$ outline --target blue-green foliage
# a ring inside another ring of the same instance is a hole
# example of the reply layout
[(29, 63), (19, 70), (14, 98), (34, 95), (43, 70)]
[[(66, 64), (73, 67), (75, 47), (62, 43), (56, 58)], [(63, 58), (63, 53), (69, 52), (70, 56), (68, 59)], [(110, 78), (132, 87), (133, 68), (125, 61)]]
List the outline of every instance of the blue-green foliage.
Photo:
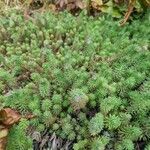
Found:
[[(1, 107), (9, 107), (14, 108), (23, 114), (30, 113), (36, 115), (36, 118), (29, 121), (28, 124), (24, 120), (10, 130), (8, 150), (26, 150), (31, 148), (31, 142), (27, 140), (26, 132), (27, 126), (34, 126), (35, 130), (42, 131), (45, 127), (49, 129), (51, 134), (55, 131), (56, 135), (64, 139), (72, 140), (76, 142), (73, 147), (76, 150), (92, 149), (93, 150), (104, 149), (133, 150), (137, 141), (142, 140), (147, 146), (150, 139), (150, 92), (150, 55), (149, 48), (150, 35), (149, 24), (150, 20), (149, 16), (149, 12), (140, 20), (134, 21), (129, 25), (122, 27), (118, 26), (118, 22), (114, 21), (108, 17), (103, 16), (99, 17), (86, 16), (82, 13), (76, 17), (66, 12), (60, 13), (55, 15), (49, 12), (42, 14), (33, 14), (33, 19), (25, 20), (21, 12), (15, 11), (0, 17), (0, 101)], [(144, 150), (149, 150), (149, 145)]]

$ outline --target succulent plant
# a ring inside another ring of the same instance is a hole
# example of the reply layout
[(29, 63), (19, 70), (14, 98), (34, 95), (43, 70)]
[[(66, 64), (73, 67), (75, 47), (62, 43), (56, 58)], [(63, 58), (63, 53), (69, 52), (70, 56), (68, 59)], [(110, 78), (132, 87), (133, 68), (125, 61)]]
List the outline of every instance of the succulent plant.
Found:
[(85, 15), (83, 12), (78, 16), (74, 16), (67, 12), (61, 12), (58, 14), (47, 12), (41, 14), (37, 13), (32, 14), (33, 20), (25, 20), (22, 12), (13, 10), (13, 12), (9, 12), (0, 17), (0, 107), (10, 107), (19, 111), (21, 115), (32, 114), (37, 117), (28, 121), (23, 120), (12, 128), (9, 135), (8, 150), (32, 149), (32, 143), (25, 131), (30, 127), (40, 132), (44, 132), (46, 128), (50, 134), (55, 133), (57, 137), (60, 137), (66, 141), (71, 141), (74, 149), (79, 150), (116, 149), (121, 150), (126, 149), (131, 150), (135, 148), (135, 143), (140, 141), (144, 144), (145, 150), (149, 150), (150, 132), (149, 124), (150, 100), (149, 88), (150, 60), (149, 46), (150, 32), (147, 27), (149, 26), (149, 12), (147, 12), (143, 18), (139, 20), (135, 20), (129, 25), (123, 27), (119, 27), (117, 22), (108, 16), (103, 15), (94, 17)]

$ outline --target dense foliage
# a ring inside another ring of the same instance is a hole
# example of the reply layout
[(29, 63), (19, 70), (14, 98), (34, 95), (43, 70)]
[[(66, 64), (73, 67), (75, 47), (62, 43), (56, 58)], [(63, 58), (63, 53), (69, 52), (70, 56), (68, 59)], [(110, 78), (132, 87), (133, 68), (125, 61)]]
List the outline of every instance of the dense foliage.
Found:
[(21, 12), (15, 11), (0, 17), (0, 101), (1, 107), (10, 107), (19, 111), (23, 114), (33, 113), (37, 117), (29, 121), (23, 120), (17, 125), (12, 128), (9, 135), (8, 150), (26, 150), (32, 148), (32, 143), (26, 135), (26, 131), (28, 127), (34, 127), (35, 130), (41, 132), (47, 129), (50, 134), (56, 133), (57, 136), (74, 142), (73, 150), (102, 150), (106, 149), (111, 150), (134, 150), (139, 142), (144, 143), (145, 150), (150, 150), (150, 113), (150, 80), (149, 76), (150, 70), (150, 55), (149, 51), (150, 47), (149, 43), (150, 39), (150, 30), (148, 30), (150, 20), (149, 16), (149, 12), (140, 20), (131, 22), (133, 24), (123, 27), (119, 27), (117, 22), (108, 17), (103, 16), (94, 18), (88, 17), (82, 13), (76, 17), (64, 12), (57, 15), (52, 13), (34, 14), (32, 19), (25, 20)]

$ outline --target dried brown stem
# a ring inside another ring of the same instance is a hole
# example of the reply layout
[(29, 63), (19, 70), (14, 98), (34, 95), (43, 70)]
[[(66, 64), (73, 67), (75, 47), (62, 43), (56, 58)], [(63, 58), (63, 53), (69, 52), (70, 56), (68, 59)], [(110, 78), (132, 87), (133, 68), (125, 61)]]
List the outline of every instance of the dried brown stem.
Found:
[(131, 0), (129, 3), (128, 9), (124, 17), (124, 18), (120, 23), (121, 26), (123, 26), (128, 20), (133, 10), (135, 2), (137, 1), (135, 0)]

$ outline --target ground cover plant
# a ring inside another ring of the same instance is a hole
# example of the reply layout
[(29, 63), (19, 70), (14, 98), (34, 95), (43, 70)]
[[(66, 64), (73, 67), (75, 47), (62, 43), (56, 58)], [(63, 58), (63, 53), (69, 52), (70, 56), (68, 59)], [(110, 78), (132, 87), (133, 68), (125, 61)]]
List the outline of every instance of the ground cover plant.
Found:
[[(16, 110), (23, 115), (32, 114), (36, 116), (33, 120), (20, 119), (20, 122), (12, 127), (9, 133), (7, 147), (8, 150), (27, 150), (32, 149), (35, 137), (32, 136), (36, 133), (48, 135), (48, 138), (44, 144), (39, 142), (37, 145), (48, 147), (54, 149), (95, 150), (132, 150), (139, 149), (150, 150), (150, 80), (149, 76), (150, 70), (150, 55), (149, 50), (150, 34), (149, 25), (150, 19), (148, 11), (144, 17), (129, 24), (123, 27), (118, 26), (118, 22), (107, 16), (93, 17), (89, 17), (83, 12), (78, 16), (74, 16), (66, 12), (55, 14), (48, 12), (41, 14), (36, 13), (30, 18), (25, 18), (22, 12), (17, 11), (8, 12), (0, 16), (0, 103), (1, 109), (8, 107)], [(55, 138), (49, 139), (52, 134)], [(65, 140), (69, 144), (63, 144)]]

